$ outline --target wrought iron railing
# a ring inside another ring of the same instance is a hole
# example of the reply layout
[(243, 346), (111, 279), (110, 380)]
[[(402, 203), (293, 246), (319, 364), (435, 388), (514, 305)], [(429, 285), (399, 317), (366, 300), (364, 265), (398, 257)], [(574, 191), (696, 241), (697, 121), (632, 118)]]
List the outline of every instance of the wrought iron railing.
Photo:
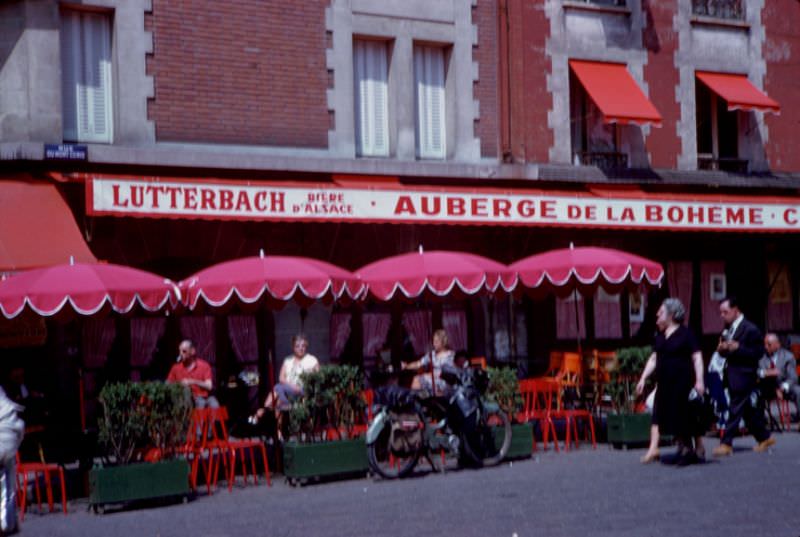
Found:
[(709, 155), (698, 155), (698, 169), (703, 170), (716, 170), (742, 174), (748, 174), (749, 162), (748, 160), (734, 158), (715, 158)]
[(628, 157), (626, 153), (612, 152), (577, 152), (575, 155), (577, 161), (582, 165), (596, 166), (602, 170), (616, 170), (628, 168)]
[(694, 15), (724, 19), (743, 20), (745, 15), (744, 10), (744, 4), (743, 0), (692, 0), (692, 6)]

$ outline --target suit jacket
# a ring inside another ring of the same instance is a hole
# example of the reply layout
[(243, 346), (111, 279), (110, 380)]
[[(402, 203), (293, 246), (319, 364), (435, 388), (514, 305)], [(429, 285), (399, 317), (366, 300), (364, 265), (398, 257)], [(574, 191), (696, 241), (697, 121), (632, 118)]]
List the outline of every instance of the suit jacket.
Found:
[(745, 318), (741, 321), (732, 338), (739, 343), (739, 347), (736, 351), (720, 353), (727, 359), (726, 375), (729, 389), (733, 392), (748, 392), (753, 390), (756, 384), (758, 364), (765, 352), (762, 335), (756, 326)]
[[(778, 371), (778, 376), (776, 380), (779, 385), (786, 382), (792, 387), (798, 383), (798, 378), (796, 368), (796, 361), (793, 354), (786, 349), (782, 348), (777, 351), (773, 357), (775, 361), (775, 366)], [(765, 354), (759, 362), (759, 369), (767, 369), (771, 367), (771, 360), (769, 356)]]

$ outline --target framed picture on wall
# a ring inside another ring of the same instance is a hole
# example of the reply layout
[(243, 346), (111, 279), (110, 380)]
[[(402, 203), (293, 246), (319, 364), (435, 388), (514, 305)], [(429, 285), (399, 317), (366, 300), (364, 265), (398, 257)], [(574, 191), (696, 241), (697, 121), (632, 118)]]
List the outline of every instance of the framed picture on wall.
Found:
[(712, 273), (710, 276), (709, 286), (710, 292), (710, 299), (716, 301), (722, 301), (726, 296), (726, 276), (722, 273)]
[(636, 290), (629, 293), (629, 322), (638, 322), (640, 323), (644, 321), (644, 314), (645, 310), (644, 297), (640, 290)]

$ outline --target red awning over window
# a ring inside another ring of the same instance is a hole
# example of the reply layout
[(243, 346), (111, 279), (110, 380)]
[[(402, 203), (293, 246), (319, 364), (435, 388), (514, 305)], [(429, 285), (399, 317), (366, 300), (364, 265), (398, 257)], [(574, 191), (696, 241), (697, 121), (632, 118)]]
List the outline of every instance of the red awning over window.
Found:
[(78, 262), (96, 262), (96, 259), (87, 246), (68, 206), (57, 190), (55, 185), (13, 179), (15, 180), (0, 180), (0, 272), (15, 271), (55, 264), (68, 263), (71, 255)]
[(745, 75), (735, 74), (702, 72), (698, 71), (695, 75), (714, 92), (728, 103), (728, 110), (743, 110), (747, 111), (754, 110), (765, 112), (780, 113), (780, 104), (769, 97), (750, 82)]
[(617, 123), (652, 124), (656, 126), (661, 126), (662, 117), (632, 77), (624, 64), (619, 64), (574, 60), (570, 60), (569, 65), (593, 101), (603, 114), (606, 123)]

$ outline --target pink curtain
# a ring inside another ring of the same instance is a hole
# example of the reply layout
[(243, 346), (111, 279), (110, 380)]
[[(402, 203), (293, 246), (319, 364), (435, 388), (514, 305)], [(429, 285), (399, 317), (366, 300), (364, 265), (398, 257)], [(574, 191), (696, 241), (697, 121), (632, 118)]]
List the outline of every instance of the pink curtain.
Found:
[(767, 326), (770, 331), (792, 330), (792, 292), (788, 266), (775, 262), (768, 262), (768, 283), (771, 287), (769, 294), (767, 310)]
[(593, 307), (595, 330), (595, 337), (599, 339), (617, 339), (622, 338), (620, 298), (620, 294), (610, 295), (600, 287), (594, 297)]
[(211, 364), (215, 364), (215, 328), (214, 317), (208, 316), (202, 317), (182, 317), (180, 320), (180, 331), (183, 338), (191, 339), (195, 344), (197, 356), (205, 360)]
[(330, 326), (330, 358), (336, 360), (341, 356), (351, 333), (351, 321), (352, 315), (349, 313), (339, 312), (331, 315)]
[(720, 334), (723, 328), (723, 323), (720, 317), (719, 310), (719, 303), (726, 293), (727, 290), (722, 287), (720, 282), (725, 282), (725, 263), (722, 261), (702, 261), (701, 266), (702, 326), (704, 334)]
[(443, 327), (447, 334), (450, 348), (457, 351), (462, 350), (466, 351), (468, 347), (467, 334), (467, 324), (466, 313), (462, 310), (444, 310), (442, 316)]
[(670, 296), (677, 298), (682, 302), (686, 310), (685, 324), (689, 325), (689, 317), (691, 309), (691, 303), (693, 280), (693, 269), (691, 261), (672, 261), (667, 264), (667, 279)]
[(131, 365), (135, 367), (145, 367), (152, 361), (153, 355), (159, 340), (163, 335), (166, 327), (166, 319), (161, 316), (156, 318), (133, 318), (130, 323), (131, 331)]
[(253, 362), (258, 360), (258, 344), (255, 318), (250, 315), (230, 315), (228, 318), (228, 329), (229, 335), (237, 362)]
[[(586, 337), (584, 304), (581, 295), (577, 292), (567, 298), (556, 298), (557, 339), (575, 339), (578, 337), (582, 338)], [(575, 297), (577, 297), (578, 321), (580, 325), (580, 334), (576, 334), (576, 314), (575, 310), (576, 306)]]
[(365, 313), (362, 315), (363, 335), (363, 354), (365, 357), (370, 356), (376, 356), (386, 341), (391, 324), (391, 315), (388, 313)]
[(114, 318), (109, 318), (105, 319), (88, 319), (83, 322), (82, 334), (83, 338), (83, 363), (86, 368), (97, 368), (102, 367), (105, 363), (116, 335), (116, 327)]
[(404, 312), (402, 316), (402, 323), (411, 341), (415, 354), (420, 355), (424, 354), (430, 349), (432, 336), (431, 323), (431, 312), (428, 310), (412, 311)]

